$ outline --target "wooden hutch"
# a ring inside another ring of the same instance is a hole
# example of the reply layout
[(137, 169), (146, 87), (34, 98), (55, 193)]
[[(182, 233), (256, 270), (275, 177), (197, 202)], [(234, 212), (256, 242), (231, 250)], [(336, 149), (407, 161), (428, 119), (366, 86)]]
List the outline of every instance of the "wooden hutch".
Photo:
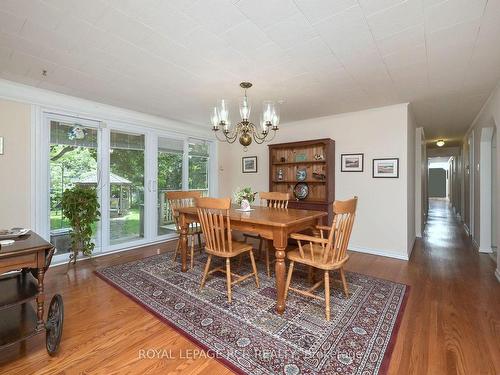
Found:
[[(276, 144), (269, 145), (269, 191), (288, 192), (293, 196), (288, 207), (292, 208), (324, 211), (328, 212), (328, 223), (332, 222), (332, 204), (335, 198), (335, 142), (331, 139), (319, 139), (313, 140)], [(299, 200), (293, 192), (298, 182), (307, 184), (308, 193), (306, 197)]]

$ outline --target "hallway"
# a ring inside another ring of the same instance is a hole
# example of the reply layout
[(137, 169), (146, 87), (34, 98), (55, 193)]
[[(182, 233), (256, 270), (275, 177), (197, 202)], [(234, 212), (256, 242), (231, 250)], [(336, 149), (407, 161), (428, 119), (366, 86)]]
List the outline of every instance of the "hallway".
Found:
[(500, 285), (494, 276), (495, 266), (488, 254), (480, 254), (472, 245), (461, 224), (453, 213), (446, 199), (430, 199), (428, 220), (422, 240), (417, 241), (404, 278), (411, 285), (410, 300), (405, 323), (402, 327), (404, 347), (399, 346), (402, 357), (398, 373), (437, 374), (500, 374)]

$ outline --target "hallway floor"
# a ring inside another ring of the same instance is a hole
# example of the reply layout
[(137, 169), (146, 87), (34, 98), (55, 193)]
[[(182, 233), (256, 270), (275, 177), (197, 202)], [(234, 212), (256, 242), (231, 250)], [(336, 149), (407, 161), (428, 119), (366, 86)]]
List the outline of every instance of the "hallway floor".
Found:
[(446, 199), (430, 199), (428, 219), (423, 238), (417, 241), (410, 261), (407, 266), (402, 268), (403, 275), (398, 280), (411, 285), (410, 300), (392, 361), (391, 372), (395, 374), (500, 374), (500, 285), (494, 274), (496, 266), (488, 254), (481, 254), (474, 248), (462, 225), (452, 211)]
[[(360, 253), (352, 253), (346, 269), (407, 284), (412, 287), (388, 371), (392, 375), (500, 374), (500, 284), (494, 276), (494, 264), (491, 258), (474, 250), (462, 227), (444, 200), (431, 200), (428, 222), (423, 239), (417, 241), (410, 262)], [(49, 357), (45, 350), (44, 339), (41, 335), (27, 342), (24, 353), (17, 346), (0, 352), (0, 374), (120, 374), (231, 374), (230, 370), (214, 359), (203, 355), (194, 358), (139, 358), (139, 350), (149, 349), (179, 351), (198, 350), (195, 345), (118, 291), (96, 277), (92, 271), (97, 267), (126, 262), (172, 250), (176, 242), (164, 244), (120, 253), (81, 262), (67, 274), (65, 266), (51, 268), (46, 275), (46, 289), (48, 297), (61, 292), (65, 303), (65, 326), (60, 351), (56, 357)]]

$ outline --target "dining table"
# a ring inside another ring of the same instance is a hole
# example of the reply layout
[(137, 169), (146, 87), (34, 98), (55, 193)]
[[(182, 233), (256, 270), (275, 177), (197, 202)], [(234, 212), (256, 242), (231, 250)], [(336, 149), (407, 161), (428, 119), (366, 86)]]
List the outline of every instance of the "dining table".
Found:
[[(275, 248), (275, 278), (277, 299), (276, 304), (276, 310), (279, 314), (283, 314), (285, 310), (285, 278), (286, 268), (285, 263), (286, 251), (290, 234), (307, 230), (317, 232), (316, 228), (329, 213), (321, 211), (253, 206), (251, 211), (242, 211), (236, 206), (232, 206), (229, 211), (231, 230), (259, 235), (268, 242), (269, 249)], [(197, 207), (189, 206), (176, 209), (179, 217), (182, 272), (187, 272), (188, 230), (191, 223), (198, 222)]]

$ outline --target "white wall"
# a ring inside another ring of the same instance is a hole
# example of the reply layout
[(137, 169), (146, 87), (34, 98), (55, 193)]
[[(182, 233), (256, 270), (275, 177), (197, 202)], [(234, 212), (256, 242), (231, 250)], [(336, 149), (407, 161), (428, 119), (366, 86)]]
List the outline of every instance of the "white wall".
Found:
[(31, 154), (30, 149), (30, 105), (0, 99), (0, 136), (4, 137), (4, 155), (0, 155), (0, 228), (25, 227), (30, 227), (30, 158)]
[(416, 156), (415, 165), (415, 235), (418, 237), (422, 237), (427, 213), (427, 163), (426, 148), (424, 131), (422, 127), (415, 129), (415, 158)]
[[(273, 143), (278, 143), (323, 138), (333, 138), (336, 143), (336, 188), (335, 197), (340, 200), (350, 198), (355, 195), (359, 197), (357, 216), (350, 243), (350, 249), (394, 257), (407, 260), (410, 252), (409, 245), (414, 240), (414, 188), (408, 189), (409, 181), (414, 181), (414, 166), (412, 157), (408, 158), (408, 153), (414, 153), (414, 140), (410, 134), (408, 123), (408, 104), (397, 105), (283, 124)], [(236, 144), (223, 144), (219, 145), (219, 184), (221, 196), (230, 196), (237, 186), (250, 186), (257, 191), (269, 191), (269, 183), (268, 146), (252, 144), (245, 154), (241, 145)], [(396, 179), (372, 179), (372, 158), (400, 157), (400, 177)], [(340, 173), (340, 157), (341, 153), (364, 153), (364, 173)], [(241, 156), (258, 156), (258, 174), (243, 174), (241, 170)], [(408, 232), (408, 225), (413, 227)], [(410, 164), (411, 170), (407, 171)]]
[(416, 131), (417, 126), (410, 106), (407, 106), (407, 146), (406, 150), (407, 158), (407, 190), (406, 188), (407, 194), (406, 198), (407, 206), (407, 221), (406, 225), (407, 231), (407, 246), (408, 258), (410, 257), (416, 236), (415, 223), (415, 213), (416, 189), (415, 184), (416, 178), (415, 174), (416, 162), (416, 153), (421, 151), (415, 147)]
[[(480, 137), (482, 128), (487, 127), (495, 126), (497, 134), (500, 126), (500, 83), (490, 96), (480, 112), (472, 124), (464, 139), (465, 141), (469, 136), (473, 131), (476, 142), (475, 147), (477, 149), (476, 154), (479, 158), (480, 152)], [(498, 159), (500, 156), (498, 153), (494, 156), (497, 162), (493, 164), (496, 165), (496, 180), (494, 183), (493, 193), (497, 198), (500, 193), (500, 181), (498, 180), (500, 175), (500, 163), (498, 163)], [(496, 276), (500, 282), (500, 252), (497, 251), (497, 265)], [(477, 204), (475, 204), (475, 217), (478, 222), (480, 220), (479, 204)], [(497, 151), (500, 149), (500, 137), (496, 136), (496, 148), (493, 149)], [(497, 219), (496, 228), (492, 228), (493, 231), (500, 232), (500, 224)], [(475, 189), (476, 201), (479, 203), (479, 188)], [(499, 212), (500, 199), (496, 199), (497, 208), (495, 212)]]

